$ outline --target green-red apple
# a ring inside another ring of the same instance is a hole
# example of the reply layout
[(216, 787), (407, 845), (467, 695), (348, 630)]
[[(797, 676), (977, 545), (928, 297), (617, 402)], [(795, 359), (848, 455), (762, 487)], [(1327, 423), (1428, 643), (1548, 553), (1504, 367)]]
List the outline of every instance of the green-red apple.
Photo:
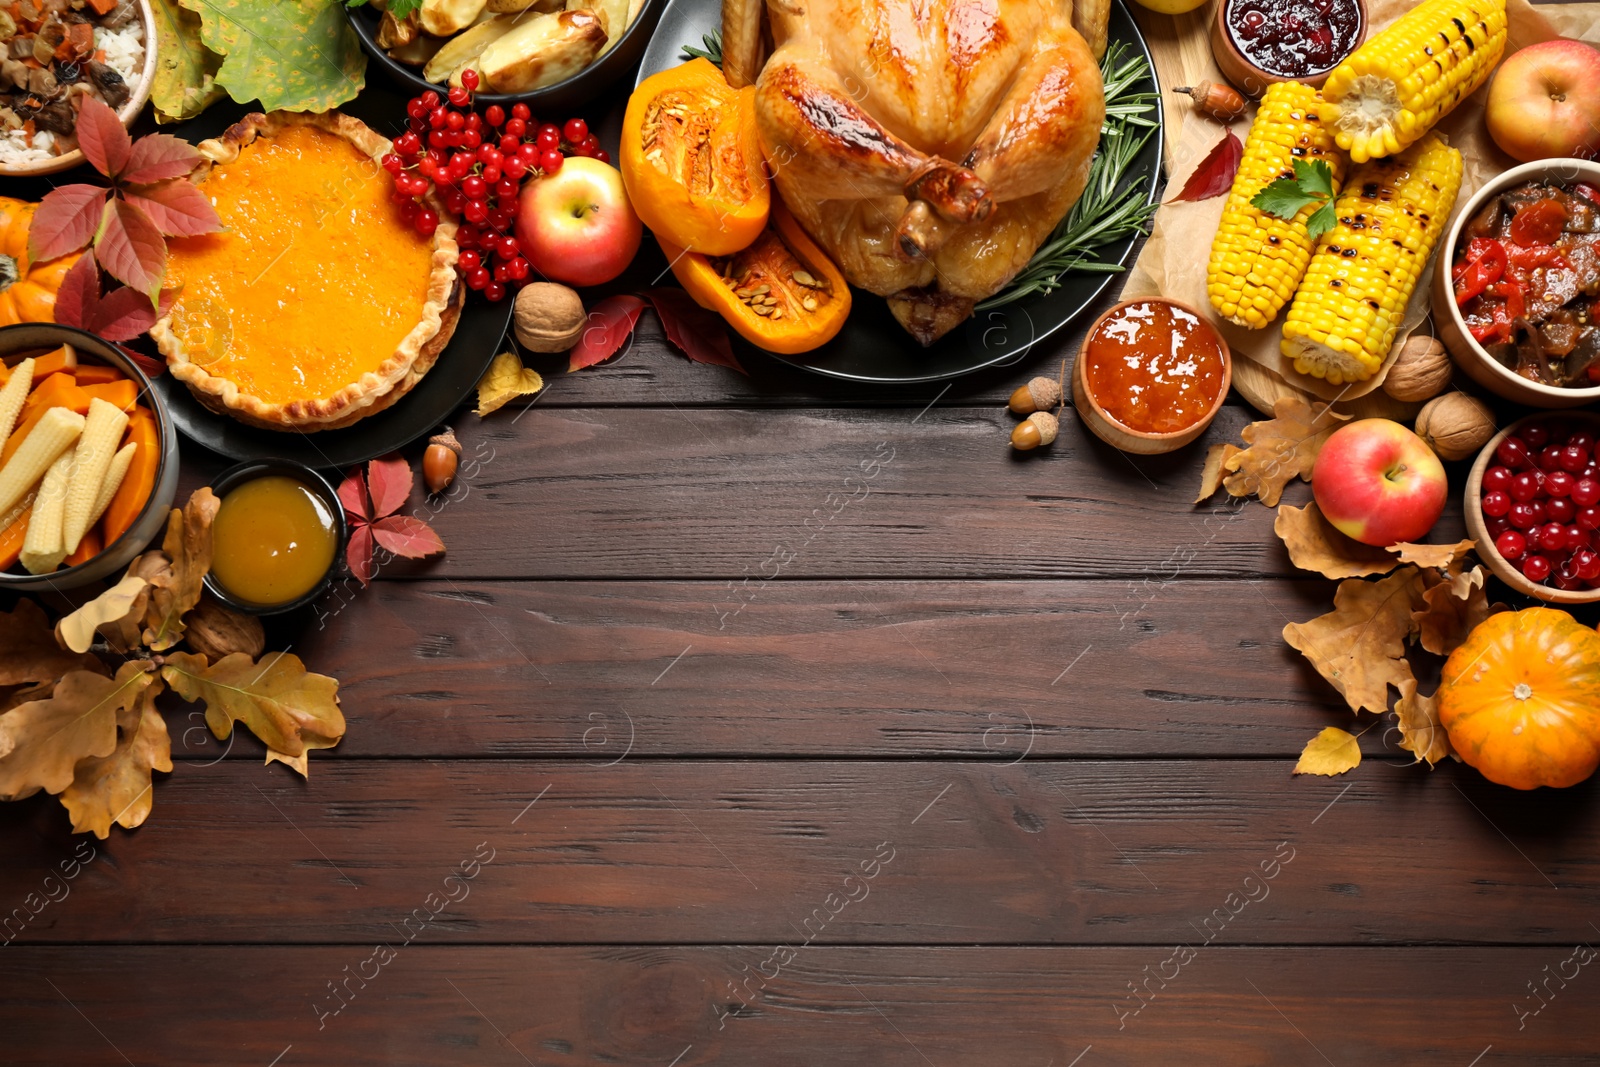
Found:
[(581, 287), (601, 284), (618, 276), (632, 260), (642, 241), (642, 224), (630, 204), (619, 171), (604, 162), (588, 157), (567, 157), (559, 170), (527, 183), (520, 193), (514, 229), (524, 256), (534, 270), (549, 280)]
[(1414, 432), (1391, 420), (1374, 418), (1349, 423), (1331, 435), (1317, 455), (1313, 473), (1313, 492), (1320, 511), (1341, 532), (1362, 543), (1378, 546), (1420, 541), (1436, 523), (1445, 505), (1448, 491), (1447, 476), (1437, 456)]
[(1486, 123), (1493, 140), (1510, 156), (1524, 162), (1548, 158), (1571, 157), (1593, 158), (1600, 149), (1600, 51), (1580, 41), (1556, 39), (1522, 48), (1505, 59), (1496, 73), (1486, 103)]

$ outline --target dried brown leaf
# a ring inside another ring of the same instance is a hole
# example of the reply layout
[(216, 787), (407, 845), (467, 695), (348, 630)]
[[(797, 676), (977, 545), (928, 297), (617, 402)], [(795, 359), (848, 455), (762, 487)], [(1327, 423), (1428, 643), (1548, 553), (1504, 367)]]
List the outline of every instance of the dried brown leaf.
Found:
[(262, 623), (258, 617), (234, 612), (207, 594), (185, 618), (185, 642), (189, 648), (215, 662), (233, 653), (242, 653), (254, 659), (264, 652), (265, 638)]
[(58, 644), (48, 617), (39, 605), (30, 599), (20, 599), (12, 612), (0, 614), (0, 687), (55, 681), (70, 671), (84, 670), (106, 673), (97, 657), (66, 651)]
[(1422, 695), (1417, 692), (1417, 682), (1413, 679), (1400, 684), (1400, 697), (1395, 706), (1395, 711), (1401, 736), (1400, 746), (1416, 755), (1419, 761), (1426, 761), (1430, 767), (1453, 754), (1448, 735), (1440, 720), (1434, 695)]
[(170, 574), (171, 564), (165, 554), (156, 549), (142, 554), (130, 564), (125, 577), (137, 577), (146, 581), (146, 587), (136, 596), (132, 610), (124, 618), (101, 625), (98, 629), (111, 648), (119, 653), (128, 654), (143, 644), (144, 621), (148, 608), (152, 583), (159, 577)]
[(148, 583), (144, 578), (130, 574), (57, 622), (56, 637), (60, 644), (74, 652), (88, 652), (99, 626), (117, 624), (132, 614), (135, 608), (144, 605)]
[[(1447, 655), (1462, 643), (1476, 626), (1498, 610), (1504, 610), (1504, 605), (1489, 605), (1484, 584), (1484, 569), (1476, 566), (1471, 572), (1453, 575), (1448, 580), (1429, 573), (1425, 580), (1426, 586), (1422, 593), (1422, 606), (1412, 612), (1413, 622), (1423, 649), (1440, 655)], [(1465, 596), (1458, 594), (1458, 588), (1464, 589)]]
[(212, 548), (212, 522), (221, 503), (207, 486), (193, 493), (183, 509), (172, 509), (162, 550), (171, 563), (171, 571), (153, 580), (145, 622), (144, 643), (154, 651), (163, 651), (178, 643), (184, 631), (183, 616), (198, 603), (203, 587), (203, 579), (210, 567)]
[(312, 738), (335, 742), (345, 733), (345, 721), (338, 707), (336, 679), (308, 672), (299, 658), (287, 653), (270, 653), (258, 663), (239, 652), (210, 665), (200, 655), (178, 652), (167, 657), (161, 671), (168, 684), (185, 700), (205, 702), (207, 723), (218, 740), (229, 737), (234, 719), (240, 721), (272, 750), (295, 758), (310, 749), (330, 746), (313, 743)]
[(1355, 736), (1341, 729), (1329, 726), (1325, 728), (1307, 743), (1294, 769), (1293, 774), (1310, 774), (1324, 776), (1334, 776), (1348, 772), (1361, 763), (1361, 753)]
[(1224, 485), (1233, 496), (1255, 495), (1266, 506), (1276, 506), (1286, 485), (1295, 478), (1310, 479), (1318, 451), (1340, 422), (1350, 417), (1329, 410), (1329, 405), (1312, 406), (1298, 396), (1277, 399), (1273, 419), (1250, 423), (1240, 434), (1249, 447), (1227, 457), (1223, 465), (1232, 474), (1224, 479)]
[(1448, 568), (1453, 570), (1476, 545), (1474, 540), (1468, 539), (1454, 544), (1444, 545), (1401, 543), (1390, 546), (1388, 551), (1396, 554), (1400, 562), (1413, 564), (1425, 568)]
[(93, 832), (99, 839), (107, 837), (114, 822), (130, 829), (144, 823), (153, 807), (152, 771), (171, 772), (171, 744), (165, 721), (155, 707), (155, 700), (163, 688), (158, 680), (142, 689), (130, 707), (118, 713), (116, 720), (117, 744), (110, 756), (84, 758), (76, 766), (73, 780), (60, 798), (71, 817), (74, 833)]
[(1287, 548), (1291, 562), (1300, 569), (1317, 572), (1329, 578), (1340, 579), (1387, 573), (1399, 565), (1399, 561), (1382, 548), (1365, 545), (1350, 538), (1335, 528), (1321, 514), (1315, 501), (1302, 508), (1279, 507), (1273, 528)]
[(1405, 654), (1406, 640), (1412, 630), (1412, 612), (1421, 606), (1422, 572), (1407, 564), (1393, 574), (1375, 581), (1352, 579), (1341, 582), (1335, 594), (1335, 610), (1305, 623), (1289, 623), (1283, 630), (1285, 641), (1304, 654), (1316, 670), (1344, 696), (1352, 710), (1384, 714), (1388, 709), (1388, 687), (1414, 678)]
[(117, 747), (117, 713), (133, 704), (142, 690), (154, 680), (148, 661), (124, 662), (114, 679), (79, 669), (68, 673), (57, 684), (51, 696), (20, 705), (0, 717), (0, 800), (16, 800), (41, 790), (57, 794), (72, 784), (76, 763), (87, 757), (105, 757)]
[(1231, 457), (1242, 450), (1237, 446), (1230, 443), (1216, 443), (1208, 449), (1204, 463), (1200, 491), (1194, 503), (1203, 503), (1216, 493), (1223, 483), (1224, 465)]

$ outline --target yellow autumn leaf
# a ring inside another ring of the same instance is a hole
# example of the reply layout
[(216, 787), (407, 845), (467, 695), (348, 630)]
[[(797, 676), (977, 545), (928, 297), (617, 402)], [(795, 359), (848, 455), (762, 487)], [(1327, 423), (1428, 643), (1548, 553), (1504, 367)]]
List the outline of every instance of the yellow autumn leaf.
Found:
[(478, 384), (478, 416), (484, 417), (498, 410), (515, 397), (539, 393), (544, 384), (540, 375), (531, 369), (524, 367), (515, 352), (507, 351), (497, 356)]
[(1421, 606), (1411, 614), (1420, 643), (1427, 651), (1446, 656), (1464, 642), (1473, 629), (1496, 611), (1505, 610), (1504, 604), (1489, 605), (1481, 567), (1475, 567), (1472, 571), (1446, 579), (1427, 571)]
[(1205, 457), (1199, 493), (1195, 500), (1196, 504), (1203, 503), (1216, 493), (1222, 484), (1224, 472), (1224, 463), (1242, 449), (1230, 443), (1218, 443), (1210, 446)]
[(1347, 416), (1331, 411), (1329, 405), (1312, 406), (1298, 396), (1277, 399), (1273, 419), (1254, 422), (1245, 427), (1240, 435), (1249, 447), (1225, 457), (1222, 466), (1231, 474), (1222, 482), (1232, 496), (1255, 495), (1266, 506), (1276, 506), (1286, 485), (1296, 477), (1309, 481), (1321, 446)]
[(1342, 581), (1335, 592), (1334, 611), (1303, 623), (1289, 623), (1282, 632), (1286, 642), (1304, 654), (1313, 667), (1344, 696), (1352, 711), (1369, 711), (1382, 716), (1388, 711), (1388, 687), (1414, 678), (1406, 654), (1406, 641), (1412, 630), (1412, 612), (1422, 606), (1423, 573), (1412, 565), (1405, 565), (1392, 575), (1373, 582), (1355, 578)]
[(1401, 738), (1400, 747), (1415, 754), (1419, 761), (1425, 761), (1431, 766), (1454, 753), (1448, 735), (1441, 722), (1436, 703), (1436, 695), (1423, 695), (1417, 692), (1418, 683), (1414, 679), (1400, 684), (1400, 697), (1394, 706)]
[(183, 615), (198, 604), (203, 588), (203, 580), (212, 563), (212, 525), (221, 502), (207, 486), (193, 493), (184, 508), (171, 510), (162, 550), (171, 564), (170, 569), (153, 577), (145, 622), (144, 642), (152, 651), (163, 651), (178, 643), (184, 630)]
[(159, 682), (144, 687), (130, 707), (118, 713), (116, 720), (117, 744), (110, 756), (85, 758), (76, 765), (73, 781), (61, 795), (61, 802), (70, 814), (74, 833), (93, 832), (99, 839), (107, 837), (114, 822), (131, 829), (145, 822), (153, 807), (152, 771), (171, 772), (170, 739), (164, 719), (155, 708), (155, 698), (163, 689)]
[(87, 757), (108, 757), (117, 746), (117, 715), (135, 702), (142, 690), (154, 680), (148, 660), (124, 662), (114, 679), (86, 671), (71, 671), (61, 678), (50, 697), (22, 704), (0, 716), (0, 800), (17, 800), (42, 790), (57, 794), (71, 785), (77, 763)]
[(185, 700), (205, 702), (207, 724), (219, 740), (229, 737), (234, 719), (241, 722), (272, 750), (289, 757), (299, 757), (309, 749), (330, 747), (345, 733), (345, 721), (338, 706), (336, 679), (308, 672), (299, 657), (286, 653), (267, 653), (259, 663), (244, 653), (230, 654), (213, 665), (197, 654), (178, 652), (167, 656), (160, 672), (170, 686)]
[(1334, 727), (1326, 727), (1305, 746), (1292, 773), (1331, 776), (1342, 774), (1358, 766), (1361, 761), (1361, 755), (1356, 737), (1344, 730)]
[(157, 62), (150, 97), (158, 124), (181, 121), (195, 116), (224, 94), (222, 88), (214, 82), (223, 58), (206, 47), (201, 39), (201, 20), (198, 15), (180, 6), (177, 0), (152, 0)]
[(1302, 508), (1279, 507), (1274, 523), (1274, 529), (1284, 543), (1292, 563), (1300, 569), (1317, 572), (1329, 578), (1340, 579), (1387, 573), (1399, 565), (1399, 561), (1384, 549), (1362, 544), (1342, 533), (1322, 516), (1315, 501)]
[(128, 574), (116, 584), (63, 618), (57, 623), (56, 634), (58, 641), (68, 649), (80, 653), (88, 651), (100, 626), (118, 623), (132, 614), (135, 608), (143, 604), (149, 582), (136, 574)]
[(1415, 564), (1424, 568), (1445, 568), (1453, 571), (1468, 553), (1476, 548), (1476, 542), (1470, 538), (1456, 543), (1445, 545), (1398, 543), (1389, 547), (1388, 551), (1396, 554), (1399, 562)]

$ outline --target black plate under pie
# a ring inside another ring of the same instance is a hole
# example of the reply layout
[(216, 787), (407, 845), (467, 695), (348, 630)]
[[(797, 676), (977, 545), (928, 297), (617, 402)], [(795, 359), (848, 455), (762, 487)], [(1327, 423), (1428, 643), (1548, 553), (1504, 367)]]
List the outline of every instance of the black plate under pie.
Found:
[[(386, 410), (367, 417), (346, 428), (314, 432), (259, 430), (200, 405), (185, 385), (165, 373), (152, 383), (168, 404), (174, 424), (181, 433), (205, 447), (236, 460), (287, 458), (320, 469), (345, 468), (397, 449), (434, 430), (452, 414), (471, 393), (499, 350), (511, 318), (512, 300), (490, 305), (480, 294), (469, 294), (454, 334), (432, 368), (411, 391)], [(404, 131), (404, 97), (382, 89), (368, 87), (356, 100), (339, 107), (390, 138)], [(251, 110), (224, 99), (193, 120), (162, 129), (193, 142), (217, 136)]]
[[(817, 374), (858, 381), (914, 383), (955, 378), (993, 365), (1017, 363), (1031, 346), (1061, 329), (1096, 301), (1117, 274), (1083, 273), (1066, 275), (1056, 291), (978, 314), (927, 348), (921, 347), (894, 319), (883, 299), (856, 289), (851, 315), (839, 335), (821, 348), (798, 355), (768, 355)], [(720, 27), (721, 0), (669, 0), (643, 59), (639, 80), (681, 63), (683, 46), (703, 47), (702, 38)], [(1153, 203), (1161, 178), (1162, 129), (1157, 129), (1133, 164), (1131, 178)], [(1108, 36), (1110, 41), (1125, 41), (1151, 60), (1142, 36), (1121, 0), (1112, 5)], [(1131, 237), (1100, 247), (1097, 259), (1127, 265), (1138, 239)], [(1152, 76), (1134, 91), (1160, 92), (1151, 62)], [(739, 335), (732, 336), (736, 349), (753, 350)], [(1159, 124), (1162, 110), (1156, 107), (1152, 116)]]

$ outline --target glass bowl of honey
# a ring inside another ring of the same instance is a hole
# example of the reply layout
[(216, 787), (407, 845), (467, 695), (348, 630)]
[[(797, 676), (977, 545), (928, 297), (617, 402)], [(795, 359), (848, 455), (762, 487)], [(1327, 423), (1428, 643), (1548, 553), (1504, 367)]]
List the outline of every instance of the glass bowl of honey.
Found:
[(288, 612), (306, 606), (324, 592), (331, 581), (348, 532), (345, 513), (334, 487), (312, 468), (289, 460), (265, 459), (242, 463), (226, 470), (212, 482), (211, 488), (221, 501), (213, 526), (212, 566), (204, 581), (210, 592), (229, 607), (248, 614), (267, 615)]
[(1106, 312), (1092, 325), (1073, 368), (1073, 404), (1087, 427), (1102, 440), (1128, 453), (1154, 454), (1172, 451), (1197, 439), (1216, 416), (1231, 385), (1231, 353), (1225, 340), (1196, 310), (1177, 302), (1154, 297), (1123, 301)]

